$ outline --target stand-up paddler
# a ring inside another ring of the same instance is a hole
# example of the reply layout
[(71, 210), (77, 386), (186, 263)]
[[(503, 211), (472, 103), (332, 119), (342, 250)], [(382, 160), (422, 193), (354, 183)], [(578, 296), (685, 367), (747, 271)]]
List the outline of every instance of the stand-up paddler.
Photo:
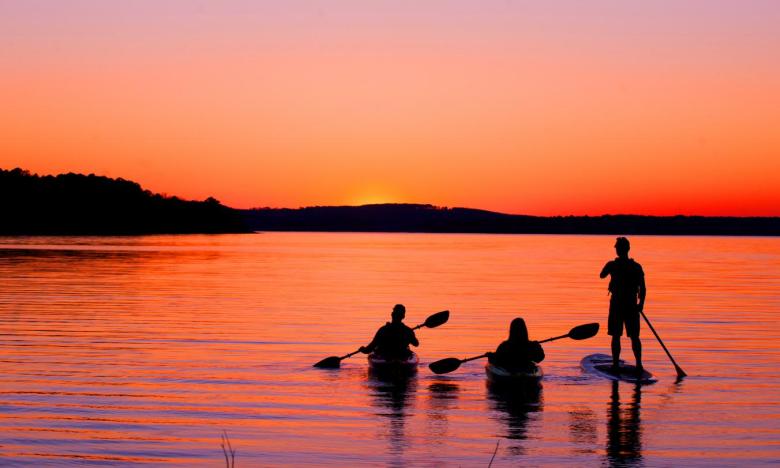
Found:
[(644, 306), (646, 291), (644, 273), (640, 264), (627, 256), (631, 245), (626, 237), (618, 237), (614, 246), (617, 254), (616, 258), (605, 265), (600, 274), (601, 279), (610, 276), (609, 288), (610, 302), (608, 325), (608, 334), (612, 336), (611, 349), (612, 347), (613, 370), (618, 370), (621, 349), (620, 340), (625, 326), (626, 334), (631, 340), (632, 348), (635, 356), (637, 371), (642, 373), (641, 344), (639, 337), (640, 327), (640, 312)]

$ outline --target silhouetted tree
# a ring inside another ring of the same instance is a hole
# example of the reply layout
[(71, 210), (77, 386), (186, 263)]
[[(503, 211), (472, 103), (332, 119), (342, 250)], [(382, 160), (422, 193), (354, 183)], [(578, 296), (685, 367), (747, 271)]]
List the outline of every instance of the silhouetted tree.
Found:
[(100, 176), (69, 173), (55, 176), (39, 176), (19, 168), (11, 170), (0, 170), (0, 234), (114, 234), (247, 232), (247, 227), (241, 214), (237, 211), (222, 205), (215, 199), (210, 197), (205, 202), (188, 201), (152, 193), (134, 182), (119, 178), (115, 179)]

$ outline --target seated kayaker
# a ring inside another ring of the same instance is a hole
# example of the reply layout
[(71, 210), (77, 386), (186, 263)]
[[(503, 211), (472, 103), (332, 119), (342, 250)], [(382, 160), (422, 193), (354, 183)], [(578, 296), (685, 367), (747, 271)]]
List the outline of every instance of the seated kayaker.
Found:
[(391, 316), (391, 322), (388, 322), (377, 331), (372, 341), (366, 346), (360, 348), (361, 353), (374, 353), (386, 359), (405, 359), (412, 355), (408, 345), (419, 346), (419, 343), (415, 335), (414, 331), (403, 323), (405, 316), (405, 306), (398, 304), (394, 306)]
[(505, 369), (510, 372), (525, 371), (529, 370), (537, 363), (541, 362), (545, 357), (544, 352), (540, 344), (536, 341), (529, 341), (527, 328), (523, 319), (518, 317), (511, 322), (509, 335), (509, 339), (501, 343), (498, 347), (495, 352), (488, 353), (488, 359), (491, 364)]

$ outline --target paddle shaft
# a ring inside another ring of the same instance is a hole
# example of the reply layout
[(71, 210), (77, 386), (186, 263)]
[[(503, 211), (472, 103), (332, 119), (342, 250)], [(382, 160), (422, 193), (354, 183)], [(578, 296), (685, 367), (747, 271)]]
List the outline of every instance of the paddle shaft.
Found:
[[(442, 374), (451, 372), (459, 368), (462, 363), (487, 357), (492, 353), (484, 353), (484, 354), (464, 359), (452, 358), (446, 358), (429, 364), (429, 368), (436, 374)], [(598, 332), (598, 323), (591, 323), (578, 326), (573, 328), (566, 334), (539, 341), (541, 343), (552, 341), (569, 337), (576, 340), (580, 340), (592, 337)]]
[[(552, 341), (569, 337), (570, 333), (568, 333), (563, 335), (546, 339), (540, 341), (537, 343), (542, 343)], [(488, 356), (489, 352), (481, 355), (469, 358), (459, 360), (463, 363), (474, 360), (480, 359)]]
[(360, 349), (359, 349), (355, 351), (345, 355), (341, 357), (339, 357), (339, 360), (342, 360), (350, 357), (360, 352)]
[(537, 343), (543, 343), (560, 339), (565, 338), (566, 338), (570, 335), (568, 333), (563, 335), (546, 339), (540, 341)]
[[(462, 359), (459, 360), (461, 365), (462, 364), (471, 361), (487, 357), (490, 353), (485, 353), (480, 355), (468, 358)], [(541, 343), (542, 342), (549, 341), (566, 337), (569, 335), (564, 335), (562, 336), (548, 339), (540, 342)]]
[(675, 367), (677, 374), (680, 378), (687, 376), (687, 375), (676, 362), (665, 345), (652, 325), (647, 317), (641, 309), (640, 313), (662, 347), (671, 361)]
[[(427, 319), (426, 322), (424, 322), (412, 328), (412, 330), (416, 330), (421, 328), (427, 326)], [(359, 350), (358, 350), (354, 352), (346, 355), (340, 358), (340, 359), (344, 359), (349, 357), (361, 351)], [(439, 315), (445, 312), (441, 312), (433, 315)]]
[[(449, 317), (449, 311), (441, 311), (431, 316), (424, 322), (413, 329), (415, 330), (424, 327), (434, 328), (441, 325), (447, 321)], [(314, 367), (329, 368), (338, 368), (341, 361), (350, 357), (360, 352), (362, 348), (342, 356), (332, 356), (324, 359), (314, 365)]]
[(477, 356), (460, 360), (461, 362), (461, 364), (467, 362), (474, 360), (480, 359), (488, 356), (489, 353), (484, 353), (484, 354)]

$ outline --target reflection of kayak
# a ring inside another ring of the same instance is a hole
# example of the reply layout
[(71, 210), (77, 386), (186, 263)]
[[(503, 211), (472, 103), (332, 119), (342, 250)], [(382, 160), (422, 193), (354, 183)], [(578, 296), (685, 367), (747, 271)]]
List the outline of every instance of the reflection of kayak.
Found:
[(612, 356), (604, 354), (592, 354), (583, 358), (581, 362), (581, 367), (587, 372), (615, 381), (620, 381), (649, 384), (657, 381), (649, 371), (643, 369), (641, 376), (637, 374), (637, 369), (635, 366), (626, 364), (623, 360), (619, 360), (619, 368), (617, 372), (612, 370)]
[(408, 358), (404, 359), (393, 358), (389, 359), (385, 358), (374, 353), (369, 354), (368, 357), (369, 366), (371, 370), (379, 372), (400, 372), (411, 373), (416, 371), (419, 360), (418, 356), (413, 351)]
[(543, 371), (541, 366), (534, 364), (532, 368), (526, 371), (519, 371), (513, 372), (498, 366), (488, 363), (485, 367), (488, 382), (498, 384), (538, 384), (541, 380), (543, 376)]

